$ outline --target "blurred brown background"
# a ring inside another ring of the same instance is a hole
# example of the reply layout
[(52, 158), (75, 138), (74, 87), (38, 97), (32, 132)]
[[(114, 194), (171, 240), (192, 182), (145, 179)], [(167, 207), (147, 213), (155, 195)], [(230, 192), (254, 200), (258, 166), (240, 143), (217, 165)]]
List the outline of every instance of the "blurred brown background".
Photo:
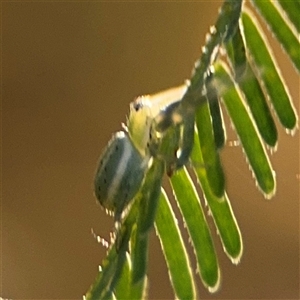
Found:
[[(2, 224), (1, 296), (17, 299), (80, 299), (96, 276), (99, 264), (105, 255), (105, 249), (95, 241), (91, 233), (92, 228), (98, 234), (108, 239), (113, 222), (95, 202), (92, 184), (98, 156), (113, 132), (119, 130), (129, 108), (128, 104), (137, 95), (156, 92), (182, 83), (189, 76), (194, 62), (199, 56), (206, 32), (215, 21), (220, 1), (186, 2), (24, 2), (2, 2), (2, 74), (3, 78), (2, 123)], [(276, 196), (270, 201), (264, 199), (257, 189), (246, 164), (240, 147), (226, 147), (222, 154), (228, 178), (228, 193), (244, 238), (244, 254), (239, 266), (232, 265), (223, 252), (219, 240), (214, 238), (219, 255), (222, 278), (222, 289), (212, 296), (202, 288), (198, 276), (199, 294), (202, 299), (299, 299), (299, 176), (299, 131), (293, 138), (280, 127), (278, 151), (271, 157), (278, 181)], [(151, 242), (150, 265), (150, 299), (174, 299), (166, 272), (166, 268), (158, 241), (153, 233)], [(279, 46), (275, 44), (278, 58), (296, 107), (299, 112), (299, 77), (287, 61)]]

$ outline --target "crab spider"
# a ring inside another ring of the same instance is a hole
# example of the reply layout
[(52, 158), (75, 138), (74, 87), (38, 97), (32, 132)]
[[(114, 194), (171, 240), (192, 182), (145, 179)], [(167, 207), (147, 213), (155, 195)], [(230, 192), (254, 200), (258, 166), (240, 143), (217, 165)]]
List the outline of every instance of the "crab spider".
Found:
[(167, 174), (170, 175), (177, 169), (181, 167), (187, 162), (193, 144), (194, 124), (194, 113), (190, 113), (189, 116), (179, 114), (178, 109), (182, 97), (187, 89), (186, 84), (181, 86), (164, 91), (154, 95), (141, 96), (130, 104), (130, 111), (126, 126), (123, 126), (125, 130), (115, 133), (102, 153), (100, 157), (99, 163), (94, 182), (95, 194), (101, 205), (109, 211), (114, 213), (116, 221), (120, 219), (124, 209), (134, 197), (137, 193), (142, 184), (145, 175), (151, 163), (151, 158), (154, 157), (165, 161)]

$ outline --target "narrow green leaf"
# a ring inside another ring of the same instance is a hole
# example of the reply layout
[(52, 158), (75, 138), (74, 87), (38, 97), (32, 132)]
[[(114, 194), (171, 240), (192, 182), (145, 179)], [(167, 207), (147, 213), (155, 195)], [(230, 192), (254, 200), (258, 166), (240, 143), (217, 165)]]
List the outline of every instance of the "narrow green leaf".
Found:
[(117, 300), (117, 299), (114, 293), (112, 293), (110, 298), (106, 299), (109, 300)]
[(221, 109), (219, 104), (219, 100), (216, 91), (212, 95), (208, 95), (208, 100), (210, 112), (213, 128), (214, 138), (217, 149), (221, 149), (224, 145), (226, 141), (226, 132)]
[(201, 279), (204, 285), (208, 288), (211, 293), (218, 289), (220, 282), (220, 273), (216, 254), (208, 225), (206, 220), (194, 185), (185, 167), (178, 171), (174, 173), (170, 179), (175, 195), (177, 201), (182, 214), (192, 242), (196, 256)]
[(139, 211), (137, 223), (137, 226), (134, 230), (133, 240), (132, 245), (132, 262), (133, 264), (132, 281), (134, 284), (141, 280), (145, 277), (147, 269), (148, 263), (148, 238), (149, 231), (153, 226), (161, 190), (161, 186), (164, 169), (164, 162), (157, 159), (153, 159), (152, 164), (146, 175), (145, 180), (142, 187), (140, 192), (139, 203)]
[(146, 287), (147, 277), (145, 277), (137, 283), (135, 284), (132, 283), (132, 267), (131, 260), (132, 254), (127, 253), (126, 255), (126, 259), (124, 263), (122, 273), (120, 279), (116, 285), (114, 293), (117, 299), (131, 300), (134, 299), (145, 299)]
[(252, 120), (251, 116), (247, 108), (243, 102), (241, 94), (235, 85), (227, 69), (224, 64), (218, 63), (215, 66), (215, 78), (214, 78), (216, 85), (220, 87), (220, 94), (240, 139), (250, 165), (253, 171), (259, 186), (267, 198), (270, 198), (275, 193), (275, 182), (274, 173), (271, 168), (269, 160)]
[(289, 0), (291, 1), (283, 0), (277, 0), (280, 5), (284, 10), (286, 14), (291, 22), (295, 27), (298, 32), (299, 34), (300, 32), (300, 17), (299, 19), (300, 13), (300, 4), (299, 0)]
[(296, 127), (297, 121), (296, 113), (291, 101), (289, 94), (282, 78), (279, 73), (275, 60), (270, 51), (270, 47), (268, 45), (266, 37), (264, 37), (262, 31), (258, 25), (257, 21), (251, 12), (245, 12), (242, 14), (242, 18), (244, 29), (244, 34), (246, 41), (248, 51), (254, 63), (254, 70), (262, 81), (282, 125), (286, 128), (292, 130)]
[[(94, 294), (94, 299), (114, 299), (114, 292), (115, 288), (121, 277), (124, 264), (125, 264), (129, 241), (132, 230), (131, 222), (133, 214), (136, 212), (134, 211), (128, 215), (119, 232), (117, 232), (117, 238), (121, 233), (120, 241), (118, 238), (115, 243), (112, 247), (112, 251), (116, 251), (116, 256), (110, 263), (113, 267), (113, 273), (109, 274), (109, 285), (107, 285), (103, 288), (101, 293), (98, 298)], [(102, 279), (100, 283), (97, 288), (99, 292), (100, 284), (106, 281)], [(106, 268), (108, 267), (103, 262), (103, 266)]]
[(141, 189), (140, 209), (138, 223), (138, 228), (139, 234), (144, 234), (148, 233), (153, 226), (160, 194), (161, 184), (162, 186), (162, 179), (164, 171), (164, 162), (154, 158), (152, 164), (146, 175), (145, 180)]
[(139, 208), (139, 202), (137, 198), (133, 200), (132, 205), (128, 213), (120, 225), (116, 230), (116, 238), (114, 244), (110, 248), (108, 253), (106, 257), (103, 261), (101, 266), (101, 270), (98, 274), (94, 282), (89, 289), (86, 295), (86, 300), (103, 299), (107, 298), (111, 299), (113, 291), (120, 278), (122, 269), (125, 262), (126, 254), (128, 250), (128, 246), (129, 240), (132, 234), (132, 229), (136, 221)]
[(239, 81), (246, 71), (247, 63), (246, 51), (243, 39), (240, 28), (240, 26), (239, 25), (235, 33), (229, 41), (225, 44), (227, 53), (230, 60), (231, 66), (234, 72), (236, 81)]
[(206, 168), (207, 176), (209, 182), (212, 190), (217, 197), (221, 197), (224, 193), (225, 185), (225, 180), (224, 173), (222, 168), (220, 159), (214, 139), (212, 123), (208, 102), (207, 101), (196, 109), (196, 124), (198, 131), (198, 136), (201, 141), (200, 143), (202, 152), (203, 153), (204, 167)]
[(238, 84), (245, 97), (251, 111), (253, 117), (257, 126), (258, 131), (263, 139), (269, 146), (274, 147), (276, 146), (278, 136), (276, 126), (271, 113), (262, 89), (252, 69), (251, 65), (248, 64), (244, 80), (240, 81)]
[(169, 272), (170, 279), (177, 299), (197, 299), (196, 294), (195, 285), (191, 271), (191, 267), (183, 241), (180, 232), (175, 215), (174, 214), (164, 191), (162, 191), (160, 198), (155, 221), (155, 228), (161, 243), (162, 249), (165, 257)]
[(149, 239), (148, 234), (140, 234), (139, 230), (138, 229), (135, 231), (135, 235), (134, 240), (131, 245), (132, 245), (132, 282), (133, 284), (137, 284), (139, 281), (143, 280), (146, 275), (148, 264), (148, 241)]
[(116, 268), (111, 281), (110, 286), (103, 298), (104, 299), (114, 299), (115, 295), (114, 292), (115, 288), (121, 277), (123, 268), (126, 260), (126, 251), (121, 251), (125, 249), (120, 249), (120, 252), (119, 250), (117, 258), (116, 263)]
[(243, 249), (242, 239), (239, 228), (230, 205), (230, 202), (225, 192), (224, 196), (221, 199), (216, 197), (212, 191), (208, 182), (206, 174), (206, 170), (202, 167), (199, 167), (199, 161), (203, 163), (203, 159), (200, 146), (199, 144), (199, 140), (195, 134), (194, 143), (194, 147), (191, 155), (191, 159), (194, 166), (194, 170), (196, 174), (203, 192), (206, 201), (208, 205), (215, 224), (220, 237), (225, 252), (233, 263), (238, 263), (242, 255)]
[[(241, 32), (238, 30), (230, 42), (226, 45), (229, 61), (235, 74), (235, 79), (240, 88), (243, 93), (248, 104), (260, 134), (266, 143), (272, 147), (275, 147), (277, 142), (277, 132), (275, 124), (262, 89), (250, 65), (247, 61), (244, 42)], [(235, 52), (242, 52), (240, 54)]]
[(116, 285), (121, 275), (121, 271), (122, 271), (125, 260), (126, 254), (126, 247), (127, 247), (124, 243), (121, 248), (117, 252), (114, 244), (109, 252), (107, 256), (102, 263), (102, 270), (98, 274), (94, 283), (90, 288), (85, 297), (86, 300), (107, 299), (114, 299), (113, 293), (115, 285)]
[[(128, 300), (137, 299), (142, 299), (140, 300), (148, 299), (147, 296), (147, 285), (148, 281), (147, 277), (144, 277), (144, 279), (132, 285), (128, 295)], [(120, 299), (124, 299), (121, 297), (117, 298)]]
[[(283, 47), (290, 58), (294, 64), (295, 68), (296, 67), (300, 73), (300, 70), (299, 40), (293, 32), (282, 15), (281, 15), (276, 7), (272, 1), (251, 0), (252, 2), (258, 10), (269, 26), (269, 27)], [(298, 15), (298, 23), (299, 21), (300, 15)]]
[(189, 112), (182, 117), (186, 119), (184, 119), (182, 133), (182, 139), (181, 143), (180, 154), (178, 157), (177, 164), (177, 168), (180, 168), (184, 166), (189, 159), (189, 157), (193, 147), (193, 140), (195, 125), (195, 117), (194, 110), (187, 111)]
[(102, 297), (98, 299), (109, 300), (116, 300), (116, 298), (113, 292), (109, 291)]
[(112, 248), (111, 248), (108, 254), (102, 263), (102, 270), (98, 273), (96, 278), (94, 282), (86, 294), (85, 297), (86, 300), (94, 300), (103, 298), (107, 291), (109, 287), (109, 285), (111, 281), (116, 268), (117, 256), (117, 254), (114, 247)]
[(127, 252), (126, 257), (126, 259), (123, 266), (122, 275), (120, 278), (120, 279), (116, 286), (115, 291), (115, 295), (117, 299), (131, 299), (129, 298), (128, 298), (130, 290), (131, 282), (131, 269), (130, 267), (131, 263), (129, 254)]

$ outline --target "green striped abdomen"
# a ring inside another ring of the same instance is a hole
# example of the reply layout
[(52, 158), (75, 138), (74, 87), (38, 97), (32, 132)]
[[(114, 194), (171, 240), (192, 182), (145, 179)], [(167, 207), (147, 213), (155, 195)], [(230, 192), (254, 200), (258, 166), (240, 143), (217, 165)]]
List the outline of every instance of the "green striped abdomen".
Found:
[(133, 144), (129, 136), (124, 131), (119, 131), (114, 135), (101, 155), (99, 165), (96, 173), (94, 182), (95, 194), (101, 205), (105, 208), (115, 213), (115, 217), (119, 218), (126, 205), (131, 201), (136, 194), (141, 186), (148, 163), (148, 158), (143, 157)]

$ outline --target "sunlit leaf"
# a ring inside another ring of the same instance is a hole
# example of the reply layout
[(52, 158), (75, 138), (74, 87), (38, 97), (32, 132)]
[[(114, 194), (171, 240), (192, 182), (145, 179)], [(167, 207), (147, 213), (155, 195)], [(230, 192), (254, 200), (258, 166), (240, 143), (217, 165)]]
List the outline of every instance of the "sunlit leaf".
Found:
[(235, 218), (228, 198), (226, 194), (220, 199), (215, 196), (211, 189), (206, 176), (206, 172), (203, 167), (199, 167), (199, 163), (203, 162), (201, 150), (197, 136), (195, 134), (195, 139), (193, 151), (191, 155), (191, 159), (194, 166), (194, 170), (197, 176), (205, 198), (207, 204), (211, 215), (212, 216), (221, 239), (224, 250), (233, 263), (238, 263), (241, 257), (243, 251), (243, 247), (242, 240), (239, 228)]
[(132, 283), (136, 285), (139, 281), (143, 280), (146, 275), (148, 264), (148, 234), (140, 235), (137, 229), (135, 231), (135, 235), (132, 242), (132, 262), (133, 266), (132, 279)]
[(209, 105), (206, 101), (197, 109), (196, 114), (196, 124), (198, 131), (198, 136), (201, 142), (200, 142), (203, 158), (204, 164), (203, 166), (206, 170), (208, 180), (210, 184), (212, 190), (217, 197), (223, 196), (225, 187), (225, 182), (224, 173), (222, 168), (220, 159), (215, 142), (213, 131), (211, 115), (210, 114)]
[(263, 91), (253, 71), (251, 66), (248, 62), (246, 55), (244, 41), (240, 30), (238, 30), (230, 42), (226, 45), (229, 61), (234, 72), (236, 81), (244, 95), (256, 124), (259, 132), (264, 141), (270, 146), (275, 147), (277, 140), (277, 130)]
[(254, 70), (262, 81), (265, 88), (268, 94), (279, 119), (284, 127), (291, 130), (295, 128), (297, 121), (296, 113), (293, 106), (288, 92), (278, 68), (276, 64), (275, 59), (271, 53), (270, 47), (267, 42), (267, 40), (259, 26), (257, 21), (251, 12), (247, 11), (242, 14), (242, 18), (246, 42), (249, 53), (254, 62)]
[[(300, 73), (300, 68), (299, 39), (293, 32), (282, 15), (278, 10), (272, 1), (251, 0), (252, 2), (266, 21), (268, 23), (269, 27), (272, 31), (281, 44), (284, 49), (289, 56), (294, 65)], [(299, 23), (300, 14), (298, 14), (298, 21)]]
[(269, 146), (274, 147), (276, 146), (278, 136), (276, 126), (266, 99), (262, 89), (254, 73), (250, 64), (247, 64), (247, 68), (245, 74), (245, 79), (240, 81), (238, 84), (240, 88), (243, 93), (251, 111), (253, 117), (257, 126), (258, 131), (263, 139)]
[(85, 296), (87, 300), (110, 298), (117, 283), (120, 278), (124, 263), (125, 263), (128, 249), (129, 241), (132, 234), (132, 229), (136, 221), (138, 211), (139, 207), (139, 201), (134, 201), (129, 212), (123, 222), (116, 231), (116, 238), (113, 244), (111, 244), (110, 248), (106, 257), (102, 262), (101, 269), (97, 275), (95, 282), (91, 286)]
[(131, 289), (129, 288), (131, 284), (131, 263), (129, 254), (127, 252), (126, 259), (123, 266), (122, 275), (116, 286), (115, 291), (116, 298), (121, 298), (122, 295), (122, 299), (130, 299), (128, 298)]
[(218, 96), (216, 91), (214, 87), (212, 87), (209, 95), (207, 95), (209, 105), (210, 113), (212, 121), (214, 137), (215, 143), (217, 148), (220, 149), (225, 145), (226, 139), (226, 131), (224, 122)]
[(250, 114), (242, 99), (242, 95), (235, 85), (227, 69), (224, 64), (218, 63), (215, 66), (215, 82), (219, 87), (219, 91), (233, 124), (241, 142), (251, 167), (254, 173), (259, 186), (264, 193), (266, 197), (270, 198), (275, 193), (275, 183), (274, 172), (272, 171), (270, 163), (258, 133), (254, 125)]
[(168, 268), (170, 278), (175, 294), (178, 299), (197, 299), (195, 286), (188, 257), (175, 216), (164, 191), (162, 191), (158, 207), (155, 223), (156, 231), (160, 240), (161, 244)]
[(133, 253), (132, 258), (133, 269), (132, 282), (136, 283), (144, 278), (146, 274), (148, 262), (148, 237), (149, 231), (153, 226), (161, 190), (162, 178), (164, 170), (164, 164), (161, 160), (153, 159), (152, 165), (148, 171), (146, 175), (145, 181), (142, 187), (140, 192), (141, 196), (139, 200), (140, 208), (136, 227), (134, 231), (134, 238), (132, 250)]
[(242, 35), (240, 28), (240, 26), (238, 26), (235, 33), (227, 43), (225, 44), (227, 53), (230, 60), (231, 66), (233, 70), (235, 79), (237, 82), (241, 80), (242, 77), (244, 77), (247, 66), (247, 61), (246, 50)]
[(112, 295), (111, 284), (116, 275), (117, 269), (118, 261), (122, 260), (122, 258), (125, 253), (117, 253), (114, 246), (109, 252), (107, 256), (102, 263), (102, 270), (98, 274), (95, 281), (86, 294), (85, 297), (88, 300), (105, 299), (112, 299)]
[(220, 281), (220, 274), (216, 255), (210, 231), (206, 220), (194, 185), (185, 167), (175, 173), (170, 179), (175, 195), (177, 201), (194, 248), (194, 250), (197, 260), (198, 268), (202, 281), (207, 288), (212, 292), (218, 289)]
[(280, 5), (284, 10), (289, 19), (295, 27), (298, 32), (299, 34), (300, 32), (300, 17), (299, 19), (300, 11), (300, 4), (299, 0), (290, 1), (284, 0), (277, 0)]

